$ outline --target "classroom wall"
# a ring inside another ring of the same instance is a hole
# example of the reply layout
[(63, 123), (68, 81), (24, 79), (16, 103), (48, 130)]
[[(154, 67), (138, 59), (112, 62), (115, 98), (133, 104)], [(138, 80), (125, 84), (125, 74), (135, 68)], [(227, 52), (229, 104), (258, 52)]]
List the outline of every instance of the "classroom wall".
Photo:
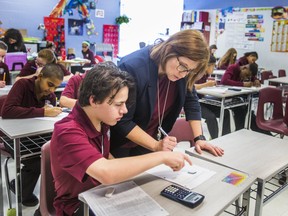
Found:
[(242, 1), (236, 0), (229, 0), (213, 1), (209, 1), (189, 0), (184, 0), (184, 10), (190, 10), (211, 9), (220, 9), (230, 7), (270, 7), (287, 5), (287, 0), (252, 0), (254, 1), (248, 0), (240, 0)]
[[(288, 70), (288, 52), (271, 52), (271, 46), (273, 25), (273, 21), (274, 21), (271, 17), (271, 10), (274, 6), (279, 5), (286, 7), (287, 3), (286, 1), (284, 6), (282, 1), (264, 1), (265, 5), (269, 4), (273, 6), (265, 7), (255, 7), (251, 6), (252, 0), (249, 4), (247, 3), (250, 7), (240, 7), (240, 10), (245, 8), (249, 10), (243, 14), (242, 12), (235, 12), (231, 17), (239, 15), (241, 17), (247, 18), (247, 15), (263, 15), (264, 22), (262, 25), (265, 31), (260, 34), (264, 39), (264, 41), (247, 42), (245, 48), (241, 45), (246, 44), (241, 42), (237, 44), (237, 40), (241, 41), (241, 33), (243, 36), (248, 29), (243, 29), (236, 27), (237, 25), (229, 24), (228, 26), (226, 22), (225, 30), (220, 35), (216, 28), (219, 28), (219, 23), (216, 23), (216, 20), (219, 20), (219, 14), (217, 15), (218, 10), (214, 9), (207, 10), (202, 8), (201, 11), (208, 11), (209, 13), (211, 24), (210, 40), (210, 44), (217, 43), (218, 49), (216, 52), (216, 56), (219, 57), (223, 56), (228, 49), (232, 47), (236, 48), (238, 55), (237, 57), (241, 57), (245, 52), (253, 51), (257, 51), (259, 56), (258, 63), (259, 67), (263, 68), (267, 70), (272, 70), (274, 75), (278, 76), (278, 69), (284, 69)], [(200, 7), (221, 8), (221, 7), (215, 5), (202, 4), (203, 2), (201, 0), (201, 4), (193, 5), (193, 8)], [(227, 9), (228, 5), (232, 5), (236, 2), (231, 0), (231, 4), (228, 4), (226, 0), (226, 4), (222, 7)], [(189, 1), (186, 0), (184, 4), (185, 4)], [(222, 5), (223, 2), (218, 4)], [(243, 0), (242, 3), (246, 1)], [(194, 10), (190, 8), (189, 10)]]
[[(41, 39), (43, 38), (43, 31), (37, 29), (39, 24), (43, 22), (43, 17), (48, 16), (55, 6), (60, 0), (26, 0), (22, 1), (16, 0), (1, 0), (0, 5), (0, 19), (2, 23), (1, 27), (5, 29), (12, 28), (23, 29), (27, 29), (27, 33), (29, 37), (37, 37)], [(102, 28), (103, 24), (115, 24), (115, 19), (120, 13), (120, 9), (119, 0), (97, 0), (96, 8), (105, 10), (105, 18), (95, 18), (95, 10), (90, 10), (90, 16), (93, 21), (98, 35), (88, 36), (85, 28), (83, 36), (74, 36), (68, 35), (68, 19), (81, 19), (77, 11), (73, 9), (73, 16), (69, 16), (67, 13), (62, 17), (66, 19), (65, 20), (65, 31), (66, 49), (72, 47), (76, 49), (76, 56), (82, 57), (81, 50), (81, 43), (83, 40), (87, 40), (98, 43), (102, 43), (103, 39), (103, 33)]]

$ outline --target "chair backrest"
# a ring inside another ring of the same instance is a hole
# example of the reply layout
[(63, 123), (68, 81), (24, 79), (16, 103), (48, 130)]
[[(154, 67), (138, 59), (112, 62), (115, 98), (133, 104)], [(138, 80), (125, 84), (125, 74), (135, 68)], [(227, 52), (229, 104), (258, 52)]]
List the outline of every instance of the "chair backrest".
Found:
[(51, 170), (50, 155), (50, 141), (49, 141), (43, 145), (41, 149), (41, 171), (40, 192), (40, 207), (41, 215), (44, 216), (49, 216), (56, 215), (56, 212), (53, 205), (54, 198), (56, 197), (55, 187), (54, 185), (53, 178)]
[(282, 95), (282, 90), (278, 88), (266, 87), (268, 88), (264, 88), (259, 91), (259, 96), (257, 112), (256, 119), (257, 126), (262, 129), (265, 130), (265, 121), (266, 123), (265, 114), (265, 104), (268, 103), (272, 103), (273, 105), (273, 110), (272, 119), (279, 119), (283, 118), (283, 114)]
[(286, 73), (285, 69), (279, 69), (278, 72), (278, 77), (286, 77)]
[(264, 84), (264, 81), (267, 80), (273, 76), (273, 75), (272, 71), (262, 71), (261, 74), (261, 84)]
[(172, 129), (169, 133), (170, 136), (174, 136), (177, 138), (177, 142), (185, 141), (189, 141), (190, 142), (190, 146), (192, 147), (194, 143), (193, 138), (194, 140), (194, 135), (193, 137), (191, 126), (190, 126), (188, 121), (185, 120), (185, 118), (177, 118), (177, 119)]
[(286, 98), (285, 114), (283, 121), (286, 125), (288, 128), (288, 95)]

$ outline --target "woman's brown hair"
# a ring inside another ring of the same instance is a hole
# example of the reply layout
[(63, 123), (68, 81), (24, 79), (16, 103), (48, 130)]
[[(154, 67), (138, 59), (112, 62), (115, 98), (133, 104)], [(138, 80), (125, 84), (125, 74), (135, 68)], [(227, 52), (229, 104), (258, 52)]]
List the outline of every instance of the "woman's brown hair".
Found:
[(52, 63), (56, 63), (57, 61), (55, 56), (52, 50), (45, 48), (47, 49), (43, 49), (39, 51), (38, 56), (40, 58), (42, 58), (46, 60), (47, 62), (47, 64)]
[[(217, 68), (221, 68), (223, 64), (227, 64), (228, 62), (228, 65), (233, 64), (236, 62), (237, 54), (237, 52), (235, 48), (232, 48), (228, 49), (226, 53), (224, 55), (219, 61), (217, 66), (219, 67)], [(236, 53), (236, 57), (235, 55)]]
[(166, 40), (154, 46), (151, 51), (150, 56), (155, 62), (157, 65), (161, 65), (162, 68), (165, 68), (166, 63), (170, 58), (183, 56), (188, 58), (198, 63), (198, 65), (193, 72), (188, 74), (186, 78), (187, 82), (187, 88), (191, 91), (193, 87), (195, 81), (205, 73), (209, 59), (209, 48), (207, 43), (202, 33), (197, 30), (188, 29), (188, 30), (179, 31)]

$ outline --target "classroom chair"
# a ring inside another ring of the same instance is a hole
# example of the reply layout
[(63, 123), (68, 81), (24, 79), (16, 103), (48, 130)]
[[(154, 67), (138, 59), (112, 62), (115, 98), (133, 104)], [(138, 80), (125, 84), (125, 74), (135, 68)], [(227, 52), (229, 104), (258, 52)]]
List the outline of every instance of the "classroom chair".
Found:
[[(272, 71), (262, 71), (261, 74), (261, 84), (264, 84), (264, 81), (269, 79), (272, 78), (276, 78), (276, 76), (274, 76)], [(273, 85), (275, 84), (270, 84)]]
[(191, 127), (189, 124), (189, 123), (185, 118), (179, 117), (176, 121), (172, 129), (169, 133), (170, 136), (174, 136), (177, 137), (177, 142), (186, 141), (190, 142), (190, 147), (192, 147), (194, 143), (194, 136), (193, 136)]
[(286, 77), (286, 70), (284, 69), (279, 69), (278, 72), (278, 77)]
[[(258, 127), (264, 130), (276, 133), (281, 135), (279, 136), (283, 139), (284, 135), (288, 136), (288, 128), (284, 121), (283, 111), (282, 94), (282, 90), (279, 88), (274, 88), (266, 87), (268, 88), (264, 88), (259, 91), (259, 98), (257, 112), (256, 119), (256, 123)], [(273, 105), (273, 109), (271, 118), (267, 119), (265, 117), (265, 108), (266, 108), (265, 104), (266, 104), (269, 103)], [(286, 100), (286, 108), (288, 105), (288, 100)], [(285, 117), (285, 119), (287, 115), (288, 115), (286, 112)]]
[(53, 178), (51, 170), (50, 155), (50, 141), (48, 141), (42, 146), (41, 151), (41, 170), (40, 191), (40, 207), (39, 205), (40, 211), (42, 216), (52, 216), (56, 215), (56, 212), (53, 205), (54, 198), (56, 197), (55, 187), (53, 182)]

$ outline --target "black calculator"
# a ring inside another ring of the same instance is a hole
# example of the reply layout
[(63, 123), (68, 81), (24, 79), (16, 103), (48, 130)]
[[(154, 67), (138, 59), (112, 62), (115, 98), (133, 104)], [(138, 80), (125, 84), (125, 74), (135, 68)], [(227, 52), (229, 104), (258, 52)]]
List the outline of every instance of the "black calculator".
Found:
[(205, 196), (198, 193), (192, 191), (188, 189), (181, 187), (177, 185), (170, 185), (161, 191), (161, 195), (178, 202), (182, 204), (191, 208), (197, 207), (200, 203), (201, 204), (205, 197)]

